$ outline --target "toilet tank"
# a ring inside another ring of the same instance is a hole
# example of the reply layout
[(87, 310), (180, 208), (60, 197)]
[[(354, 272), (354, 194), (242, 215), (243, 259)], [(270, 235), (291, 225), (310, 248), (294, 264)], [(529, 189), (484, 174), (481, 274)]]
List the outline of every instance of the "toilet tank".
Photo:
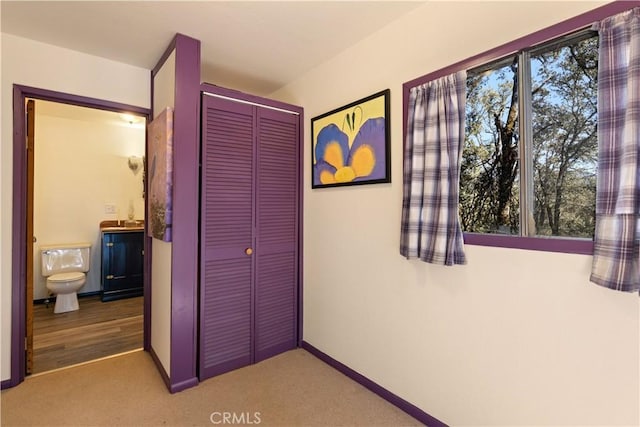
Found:
[(75, 243), (73, 244), (41, 245), (40, 249), (41, 253), (41, 263), (42, 275), (46, 277), (54, 274), (68, 272), (88, 272), (90, 264), (90, 253), (91, 243)]

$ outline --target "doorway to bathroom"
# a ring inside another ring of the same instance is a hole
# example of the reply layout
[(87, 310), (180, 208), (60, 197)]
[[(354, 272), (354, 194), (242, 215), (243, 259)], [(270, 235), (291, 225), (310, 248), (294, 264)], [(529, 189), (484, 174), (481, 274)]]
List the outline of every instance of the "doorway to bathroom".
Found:
[[(103, 303), (101, 299), (101, 270), (100, 223), (105, 220), (120, 220), (132, 215), (140, 222), (145, 219), (143, 167), (145, 151), (145, 125), (148, 111), (133, 106), (133, 115), (127, 106), (28, 88), (43, 96), (23, 97), (25, 104), (34, 106), (33, 123), (25, 116), (24, 128), (31, 153), (27, 157), (24, 171), (13, 174), (24, 177), (27, 185), (13, 184), (25, 190), (21, 193), (26, 211), (26, 240), (23, 244), (25, 265), (14, 258), (14, 265), (25, 266), (21, 289), (22, 313), (12, 317), (19, 331), (24, 331), (24, 356), (20, 377), (80, 363), (143, 347), (146, 338), (145, 297), (141, 296)], [(41, 275), (39, 245), (85, 242), (91, 243), (91, 261), (85, 285), (78, 291), (80, 310), (64, 313), (53, 313), (55, 296), (46, 288), (46, 278)]]

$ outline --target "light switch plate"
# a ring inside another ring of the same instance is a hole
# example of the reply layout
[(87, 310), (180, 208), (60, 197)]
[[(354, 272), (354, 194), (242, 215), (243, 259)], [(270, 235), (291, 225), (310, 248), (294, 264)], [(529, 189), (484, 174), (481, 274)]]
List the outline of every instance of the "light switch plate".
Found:
[(104, 205), (104, 210), (105, 214), (115, 214), (117, 213), (116, 206), (115, 204), (108, 203)]

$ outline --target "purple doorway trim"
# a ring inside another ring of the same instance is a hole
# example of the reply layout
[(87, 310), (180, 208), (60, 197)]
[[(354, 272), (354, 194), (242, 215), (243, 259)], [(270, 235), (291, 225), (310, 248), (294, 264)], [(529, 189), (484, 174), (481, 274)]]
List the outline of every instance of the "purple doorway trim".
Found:
[(303, 341), (301, 347), (332, 367), (376, 394), (424, 424), (430, 427), (448, 427), (446, 424), (435, 418), (414, 405), (403, 399), (347, 366), (329, 356), (305, 341)]
[[(25, 362), (24, 358), (25, 346), (24, 339), (26, 332), (25, 316), (26, 302), (26, 185), (26, 153), (24, 146), (26, 125), (25, 120), (24, 107), (26, 98), (30, 98), (117, 112), (127, 112), (150, 118), (150, 110), (146, 108), (104, 100), (20, 85), (13, 84), (13, 189), (12, 212), (12, 273), (11, 296), (12, 305), (11, 312), (12, 325), (11, 332), (11, 378), (1, 382), (1, 389), (15, 386), (22, 382), (25, 376)], [(145, 281), (144, 314), (145, 320), (149, 314), (148, 299), (146, 292), (149, 287), (147, 266), (145, 264)], [(145, 322), (144, 334), (144, 349), (148, 351), (148, 343), (150, 334)]]

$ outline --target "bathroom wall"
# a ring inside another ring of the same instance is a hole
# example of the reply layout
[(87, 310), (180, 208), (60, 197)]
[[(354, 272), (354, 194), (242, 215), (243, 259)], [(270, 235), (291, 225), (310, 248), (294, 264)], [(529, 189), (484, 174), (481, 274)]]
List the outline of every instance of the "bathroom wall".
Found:
[(146, 108), (150, 107), (150, 79), (149, 70), (22, 38), (1, 32), (1, 75), (2, 115), (0, 161), (1, 212), (0, 235), (1, 261), (0, 265), (1, 313), (1, 377), (3, 381), (11, 377), (11, 350), (10, 339), (13, 326), (11, 321), (12, 291), (12, 214), (13, 174), (12, 161), (13, 157), (12, 94), (12, 84), (18, 84), (128, 104)]
[[(128, 156), (143, 157), (145, 148), (145, 121), (131, 124), (116, 113), (41, 101), (36, 101), (34, 209), (34, 234), (37, 240), (34, 246), (34, 300), (47, 297), (45, 278), (41, 275), (39, 246), (59, 243), (88, 242), (92, 244), (90, 271), (87, 275), (87, 282), (79, 292), (81, 294), (100, 290), (100, 241), (99, 222), (106, 219), (127, 219), (130, 201), (134, 208), (136, 219), (144, 219), (142, 168), (135, 175), (128, 166)], [(116, 214), (106, 213), (107, 204), (115, 207)]]

